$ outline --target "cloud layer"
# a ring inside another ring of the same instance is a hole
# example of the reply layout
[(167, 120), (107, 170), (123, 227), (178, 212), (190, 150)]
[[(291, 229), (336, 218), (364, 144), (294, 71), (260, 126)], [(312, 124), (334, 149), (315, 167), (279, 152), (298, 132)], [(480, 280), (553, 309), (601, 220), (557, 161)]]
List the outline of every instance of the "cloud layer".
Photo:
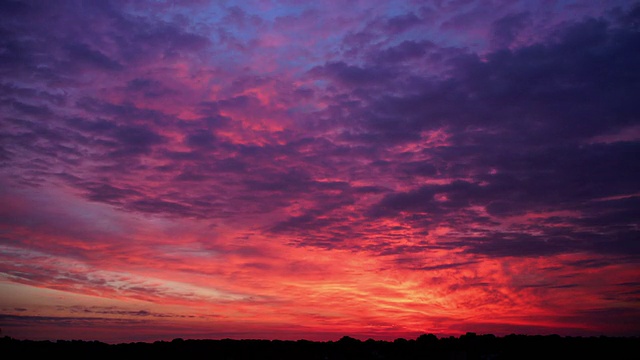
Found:
[[(595, 5), (551, 1), (543, 7), (537, 2), (382, 2), (374, 4), (334, 1), (313, 5), (289, 1), (263, 1), (217, 4), (193, 1), (42, 3), (11, 1), (0, 4), (0, 105), (3, 114), (0, 126), (0, 270), (3, 285), (23, 289), (0, 299), (2, 321), (8, 335), (25, 336), (36, 327), (40, 338), (57, 337), (56, 327), (83, 327), (93, 318), (96, 338), (120, 339), (110, 319), (134, 322), (148, 338), (174, 336), (195, 323), (200, 335), (223, 333), (276, 337), (302, 333), (317, 339), (341, 335), (387, 337), (467, 332), (515, 332), (525, 327), (548, 333), (637, 335), (640, 189), (640, 101), (638, 6), (624, 2)], [(70, 298), (55, 309), (45, 303), (23, 304), (32, 292), (61, 291)], [(85, 295), (119, 302), (106, 307), (88, 300)], [(218, 325), (198, 323), (213, 317)]]

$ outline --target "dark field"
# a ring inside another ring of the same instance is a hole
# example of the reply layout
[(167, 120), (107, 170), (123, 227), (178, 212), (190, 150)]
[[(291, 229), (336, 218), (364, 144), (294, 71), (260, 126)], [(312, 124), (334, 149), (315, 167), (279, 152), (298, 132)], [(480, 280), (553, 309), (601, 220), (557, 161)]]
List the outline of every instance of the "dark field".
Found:
[(0, 339), (0, 351), (4, 359), (16, 359), (31, 356), (51, 358), (55, 356), (80, 356), (88, 358), (145, 358), (214, 359), (398, 359), (580, 359), (640, 359), (640, 337), (576, 337), (511, 335), (500, 337), (468, 333), (459, 337), (438, 338), (433, 335), (423, 335), (414, 340), (398, 339), (392, 342), (370, 340), (362, 341), (345, 336), (338, 341), (316, 342), (303, 340), (293, 341), (267, 340), (191, 340), (175, 339), (169, 342), (107, 344), (96, 341), (40, 341), (18, 340), (7, 337)]

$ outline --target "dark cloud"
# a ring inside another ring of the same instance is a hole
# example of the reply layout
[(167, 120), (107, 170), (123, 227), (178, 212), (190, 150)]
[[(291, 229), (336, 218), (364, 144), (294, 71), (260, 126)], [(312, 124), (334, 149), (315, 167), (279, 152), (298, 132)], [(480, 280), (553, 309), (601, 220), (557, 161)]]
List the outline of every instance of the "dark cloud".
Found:
[(406, 40), (399, 44), (380, 51), (375, 52), (371, 56), (371, 61), (376, 61), (383, 64), (392, 65), (410, 60), (418, 59), (422, 59), (429, 50), (435, 47), (435, 45), (428, 41), (420, 41)]
[[(463, 262), (444, 264), (432, 265), (419, 267), (418, 270), (432, 271), (449, 269), (461, 267), (466, 267), (473, 264), (479, 263), (479, 261), (465, 261), (467, 262)], [(486, 286), (486, 284), (483, 284), (479, 286)]]
[(119, 123), (127, 122), (145, 122), (159, 124), (166, 124), (173, 119), (168, 115), (160, 111), (152, 109), (139, 107), (134, 104), (129, 102), (117, 103), (107, 102), (97, 98), (83, 97), (77, 101), (76, 105), (78, 108), (101, 117), (113, 117), (115, 121)]
[(14, 1), (10, 0), (8, 1), (4, 1), (0, 6), (2, 10), (1, 13), (11, 16), (22, 15), (29, 12), (30, 8), (29, 4), (22, 1)]
[(143, 195), (139, 192), (131, 189), (124, 189), (112, 186), (113, 185), (102, 183), (90, 183), (82, 185), (90, 192), (86, 195), (89, 200), (107, 203), (117, 204), (126, 199), (133, 197), (137, 197)]
[(410, 12), (403, 15), (399, 15), (394, 17), (389, 18), (386, 22), (386, 28), (393, 33), (397, 33), (405, 31), (409, 29), (422, 23), (422, 21), (414, 12)]
[(164, 137), (158, 134), (148, 127), (142, 126), (120, 126), (114, 131), (113, 136), (116, 141), (122, 146), (112, 154), (119, 156), (124, 156), (141, 154), (149, 152), (152, 146), (160, 144), (164, 142)]
[(420, 176), (431, 177), (437, 175), (438, 171), (436, 166), (430, 161), (409, 161), (400, 164), (399, 169), (405, 173), (410, 176)]
[(198, 130), (186, 136), (186, 144), (191, 147), (203, 149), (209, 148), (213, 148), (215, 144), (216, 140), (215, 136), (213, 135), (211, 131), (205, 130)]
[[(387, 115), (399, 119), (407, 130), (429, 129), (446, 125), (461, 136), (469, 136), (461, 131), (465, 127), (476, 126), (487, 129), (507, 140), (517, 138), (522, 144), (554, 141), (574, 141), (621, 128), (632, 124), (635, 105), (632, 94), (636, 92), (639, 81), (632, 74), (633, 64), (640, 56), (633, 45), (638, 35), (625, 29), (616, 28), (603, 21), (590, 20), (559, 32), (558, 37), (545, 43), (531, 45), (513, 50), (500, 50), (489, 54), (485, 61), (471, 54), (451, 59), (450, 78), (442, 82), (414, 82), (416, 87), (405, 89), (405, 94), (392, 96), (371, 96), (376, 99), (370, 106), (378, 116)], [(375, 72), (374, 67), (360, 66), (361, 73)], [(375, 130), (376, 118), (366, 124)], [(385, 78), (377, 78), (380, 84), (388, 82)], [(347, 69), (350, 65), (344, 64), (340, 68)]]
[(143, 94), (147, 98), (160, 98), (166, 96), (176, 95), (179, 93), (175, 90), (167, 87), (159, 81), (154, 79), (146, 78), (136, 78), (129, 81), (126, 87), (131, 92)]
[(596, 308), (580, 311), (575, 314), (575, 320), (589, 318), (595, 325), (605, 329), (610, 333), (623, 334), (630, 331), (633, 332), (634, 327), (640, 319), (640, 312), (636, 306), (627, 306), (622, 305), (606, 308)]
[(106, 317), (102, 318), (90, 317), (75, 317), (53, 316), (36, 316), (22, 315), (0, 314), (0, 318), (6, 327), (31, 326), (37, 327), (47, 325), (55, 325), (63, 328), (67, 328), (79, 326), (95, 326), (98, 324), (106, 325), (110, 324), (115, 325), (127, 325), (136, 324), (144, 321), (140, 319), (118, 318), (112, 318)]
[[(328, 64), (321, 70), (340, 83), (372, 86), (387, 89), (393, 96), (379, 90), (352, 92), (352, 101), (338, 103), (351, 118), (338, 139), (350, 143), (361, 143), (375, 151), (405, 143), (417, 143), (419, 131), (446, 129), (450, 134), (447, 145), (422, 150), (428, 161), (398, 159), (393, 162), (373, 161), (375, 167), (407, 176), (447, 179), (463, 178), (445, 185), (419, 186), (407, 191), (389, 193), (366, 212), (369, 216), (414, 219), (418, 225), (459, 222), (466, 218), (464, 211), (472, 206), (481, 206), (493, 217), (502, 218), (534, 212), (565, 211), (581, 212), (584, 217), (583, 227), (590, 222), (601, 231), (618, 223), (621, 227), (609, 228), (609, 241), (597, 235), (595, 228), (563, 235), (549, 233), (547, 229), (538, 227), (545, 235), (533, 236), (526, 232), (511, 236), (491, 232), (485, 240), (469, 239), (468, 251), (499, 256), (535, 256), (576, 251), (638, 253), (632, 241), (636, 235), (631, 224), (636, 203), (617, 209), (605, 209), (596, 199), (637, 193), (640, 174), (633, 159), (637, 141), (594, 143), (591, 139), (602, 134), (613, 134), (637, 123), (633, 114), (639, 110), (632, 94), (638, 93), (638, 83), (630, 59), (640, 59), (634, 45), (639, 34), (623, 26), (602, 20), (587, 20), (562, 29), (544, 42), (509, 50), (496, 50), (483, 59), (471, 54), (452, 58), (449, 76), (446, 80), (411, 80), (415, 86), (399, 90), (394, 85), (405, 80), (383, 72), (381, 77), (372, 76), (378, 69), (375, 61), (354, 66), (343, 63)], [(496, 36), (512, 39), (530, 17), (526, 12), (503, 17), (495, 23)], [(433, 49), (433, 44), (414, 43), (402, 43), (418, 57)], [(296, 219), (308, 225), (310, 215)], [(600, 219), (587, 215), (593, 211)], [(469, 223), (470, 228), (484, 225)], [(401, 60), (402, 56), (386, 60)]]
[(21, 113), (25, 115), (43, 118), (41, 117), (51, 116), (52, 114), (51, 110), (47, 106), (39, 105), (32, 105), (15, 100), (11, 102), (12, 107), (17, 110)]
[(493, 48), (505, 48), (511, 45), (518, 35), (531, 19), (530, 13), (526, 12), (520, 12), (522, 13), (509, 14), (493, 22), (491, 26), (491, 38), (490, 40)]
[(565, 262), (566, 265), (571, 266), (582, 269), (589, 268), (598, 268), (612, 265), (612, 261), (608, 259), (596, 258), (590, 258), (588, 259), (584, 259), (572, 261)]
[(12, 83), (0, 83), (0, 96), (2, 96), (4, 102), (7, 106), (20, 99), (23, 101), (44, 101), (50, 104), (61, 106), (66, 104), (67, 96), (63, 93), (58, 91), (57, 93), (45, 91), (34, 88), (20, 86)]
[(171, 216), (190, 217), (196, 215), (192, 210), (190, 206), (175, 202), (159, 199), (146, 198), (148, 199), (137, 200), (127, 205), (132, 210), (147, 213), (167, 214)]
[(111, 121), (103, 119), (98, 119), (91, 121), (81, 118), (71, 118), (66, 121), (67, 124), (72, 127), (82, 131), (85, 131), (91, 134), (106, 134), (110, 132), (115, 131), (118, 125)]
[(72, 313), (95, 314), (107, 315), (126, 316), (141, 317), (164, 318), (176, 318), (195, 317), (193, 316), (178, 315), (166, 313), (158, 313), (146, 310), (124, 310), (120, 308), (116, 307), (106, 307), (92, 306), (88, 307), (79, 305), (66, 308), (67, 307), (61, 307), (61, 309), (69, 309)]
[(431, 213), (439, 207), (435, 203), (434, 197), (437, 191), (431, 186), (425, 186), (415, 190), (404, 193), (397, 193), (386, 195), (377, 207), (381, 210), (375, 212), (385, 211), (394, 212), (405, 211), (422, 213), (423, 212)]
[(597, 200), (584, 204), (581, 209), (583, 210), (584, 214), (583, 218), (571, 220), (576, 224), (582, 227), (597, 227), (605, 229), (620, 229), (626, 226), (632, 227), (637, 219), (635, 215), (635, 211), (640, 205), (640, 198), (636, 195), (629, 197)]
[(525, 233), (515, 233), (515, 234), (495, 232), (490, 232), (485, 237), (471, 238), (464, 238), (459, 242), (449, 244), (465, 249), (468, 253), (486, 255), (492, 257), (502, 257), (506, 256), (513, 257), (539, 257), (564, 253), (576, 253), (584, 250), (584, 244), (579, 242), (577, 243), (568, 237), (556, 236), (538, 236)]
[(361, 86), (376, 85), (383, 81), (391, 78), (389, 71), (381, 68), (372, 68), (355, 66), (341, 61), (337, 62), (329, 62), (322, 66), (316, 67), (311, 70), (311, 74), (324, 77), (335, 80), (342, 84), (349, 86)]
[(81, 43), (73, 43), (65, 46), (66, 49), (70, 56), (70, 66), (82, 66), (83, 64), (100, 69), (112, 71), (122, 70), (123, 66), (100, 51), (92, 48), (89, 45)]

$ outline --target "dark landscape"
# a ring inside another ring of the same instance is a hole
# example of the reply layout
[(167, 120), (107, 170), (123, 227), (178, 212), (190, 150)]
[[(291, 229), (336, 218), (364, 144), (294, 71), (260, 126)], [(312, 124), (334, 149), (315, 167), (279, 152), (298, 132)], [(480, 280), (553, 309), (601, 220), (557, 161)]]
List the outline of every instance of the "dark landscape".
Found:
[(7, 358), (14, 356), (97, 356), (116, 358), (128, 357), (147, 358), (163, 357), (180, 358), (242, 359), (494, 359), (637, 359), (640, 355), (640, 337), (562, 337), (558, 335), (537, 336), (513, 334), (501, 337), (468, 333), (459, 337), (447, 337), (439, 338), (432, 334), (421, 335), (416, 340), (399, 338), (393, 341), (378, 341), (371, 339), (363, 341), (346, 336), (337, 341), (317, 342), (304, 340), (292, 341), (270, 340), (186, 340), (179, 338), (169, 341), (144, 342), (108, 344), (102, 342), (73, 340), (43, 341), (17, 340), (7, 337), (0, 339), (0, 349)]

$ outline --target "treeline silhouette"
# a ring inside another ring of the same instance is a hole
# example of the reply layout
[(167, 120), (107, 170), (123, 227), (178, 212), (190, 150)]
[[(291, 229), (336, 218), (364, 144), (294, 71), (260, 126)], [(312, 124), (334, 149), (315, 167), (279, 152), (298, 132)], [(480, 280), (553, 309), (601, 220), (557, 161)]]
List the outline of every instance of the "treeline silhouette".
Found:
[(230, 360), (253, 359), (277, 360), (296, 359), (330, 360), (339, 359), (444, 359), (451, 360), (494, 359), (640, 359), (640, 337), (563, 337), (556, 335), (541, 336), (511, 335), (501, 337), (468, 333), (459, 337), (448, 337), (438, 338), (432, 334), (426, 334), (410, 340), (400, 338), (393, 341), (359, 340), (346, 336), (337, 341), (318, 342), (303, 340), (293, 341), (271, 340), (184, 340), (179, 338), (169, 341), (144, 342), (109, 344), (97, 341), (67, 340), (47, 341), (18, 340), (7, 336), (0, 339), (0, 352), (5, 359), (28, 358), (35, 355), (53, 359), (56, 355), (108, 358), (136, 358), (211, 359)]

